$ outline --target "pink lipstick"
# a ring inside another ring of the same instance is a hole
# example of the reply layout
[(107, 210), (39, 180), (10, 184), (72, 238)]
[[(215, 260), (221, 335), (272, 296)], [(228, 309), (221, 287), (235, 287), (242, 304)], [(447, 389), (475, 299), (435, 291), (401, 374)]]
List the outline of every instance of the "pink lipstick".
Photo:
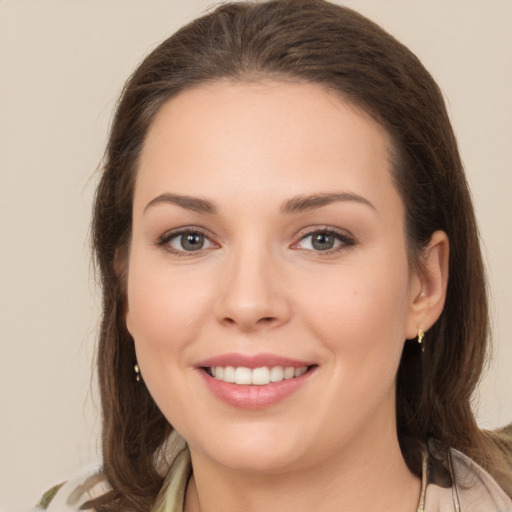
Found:
[(217, 356), (200, 362), (197, 367), (206, 385), (217, 398), (235, 407), (254, 409), (268, 407), (276, 404), (296, 391), (307, 382), (317, 367), (315, 363), (287, 358), (271, 354), (261, 354), (250, 356), (235, 353)]

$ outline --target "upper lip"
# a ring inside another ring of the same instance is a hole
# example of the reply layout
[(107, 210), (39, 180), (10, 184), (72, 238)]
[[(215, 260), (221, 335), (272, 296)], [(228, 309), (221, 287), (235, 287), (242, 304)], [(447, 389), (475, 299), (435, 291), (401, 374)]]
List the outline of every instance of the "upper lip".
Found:
[(247, 355), (236, 353), (228, 353), (206, 359), (197, 364), (197, 368), (214, 367), (219, 366), (224, 367), (228, 366), (239, 367), (246, 367), (252, 369), (262, 367), (273, 367), (277, 366), (288, 367), (293, 367), (297, 368), (311, 366), (315, 362), (294, 359), (273, 354), (264, 353), (253, 355)]

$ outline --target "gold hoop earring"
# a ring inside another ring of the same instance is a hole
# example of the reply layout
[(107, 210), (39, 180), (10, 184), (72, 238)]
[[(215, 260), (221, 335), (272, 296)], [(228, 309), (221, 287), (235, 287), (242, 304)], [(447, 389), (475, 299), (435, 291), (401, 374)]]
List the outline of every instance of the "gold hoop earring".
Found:
[(140, 371), (140, 369), (137, 363), (136, 365), (135, 363), (134, 367), (134, 371), (136, 375), (135, 378), (136, 382), (140, 382), (141, 378)]

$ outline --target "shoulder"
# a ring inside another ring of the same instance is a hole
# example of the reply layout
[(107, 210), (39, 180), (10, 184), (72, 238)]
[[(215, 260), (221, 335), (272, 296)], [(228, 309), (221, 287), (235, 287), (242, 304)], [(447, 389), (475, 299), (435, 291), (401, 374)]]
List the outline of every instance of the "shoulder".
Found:
[(490, 474), (472, 460), (462, 453), (453, 449), (451, 451), (451, 462), (455, 494), (459, 501), (461, 510), (481, 510), (501, 512), (512, 512), (512, 501), (493, 478)]
[(110, 490), (105, 478), (99, 467), (93, 467), (85, 471), (76, 477), (65, 482), (55, 486), (45, 493), (36, 507), (33, 512), (39, 512), (43, 511), (52, 512), (77, 512), (83, 504), (90, 500), (98, 497)]
[(423, 500), (418, 510), (424, 512), (512, 512), (512, 500), (488, 472), (467, 456), (456, 449), (446, 449), (438, 442), (432, 439), (428, 441), (427, 452), (427, 467), (424, 472), (426, 483), (426, 492)]
[[(54, 487), (45, 493), (40, 502), (32, 512), (78, 512), (84, 504), (107, 493), (112, 489), (99, 465), (94, 465), (80, 474), (76, 477)], [(179, 511), (178, 503), (183, 503), (183, 497), (191, 470), (190, 455), (185, 441), (176, 431), (172, 431), (164, 446), (159, 458), (157, 469), (166, 480), (156, 501), (165, 502), (168, 508), (161, 508), (165, 510)], [(157, 506), (156, 510), (161, 510)]]

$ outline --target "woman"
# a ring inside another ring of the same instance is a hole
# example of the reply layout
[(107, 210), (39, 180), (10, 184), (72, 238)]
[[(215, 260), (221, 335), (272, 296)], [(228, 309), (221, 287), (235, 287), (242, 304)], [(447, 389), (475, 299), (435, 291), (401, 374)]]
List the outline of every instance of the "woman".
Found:
[(49, 509), (229, 511), (262, 509), (289, 510), (499, 511), (512, 510), (512, 471), (505, 432), (496, 435), (478, 430), (469, 402), (481, 372), (486, 350), (487, 310), (484, 275), (472, 205), (453, 134), (439, 89), (415, 56), (376, 25), (352, 11), (320, 0), (278, 1), (224, 5), (180, 30), (147, 57), (125, 86), (113, 124), (94, 212), (93, 239), (104, 291), (103, 318), (98, 357), (103, 413), (103, 470), (78, 482), (69, 482), (48, 497)]

